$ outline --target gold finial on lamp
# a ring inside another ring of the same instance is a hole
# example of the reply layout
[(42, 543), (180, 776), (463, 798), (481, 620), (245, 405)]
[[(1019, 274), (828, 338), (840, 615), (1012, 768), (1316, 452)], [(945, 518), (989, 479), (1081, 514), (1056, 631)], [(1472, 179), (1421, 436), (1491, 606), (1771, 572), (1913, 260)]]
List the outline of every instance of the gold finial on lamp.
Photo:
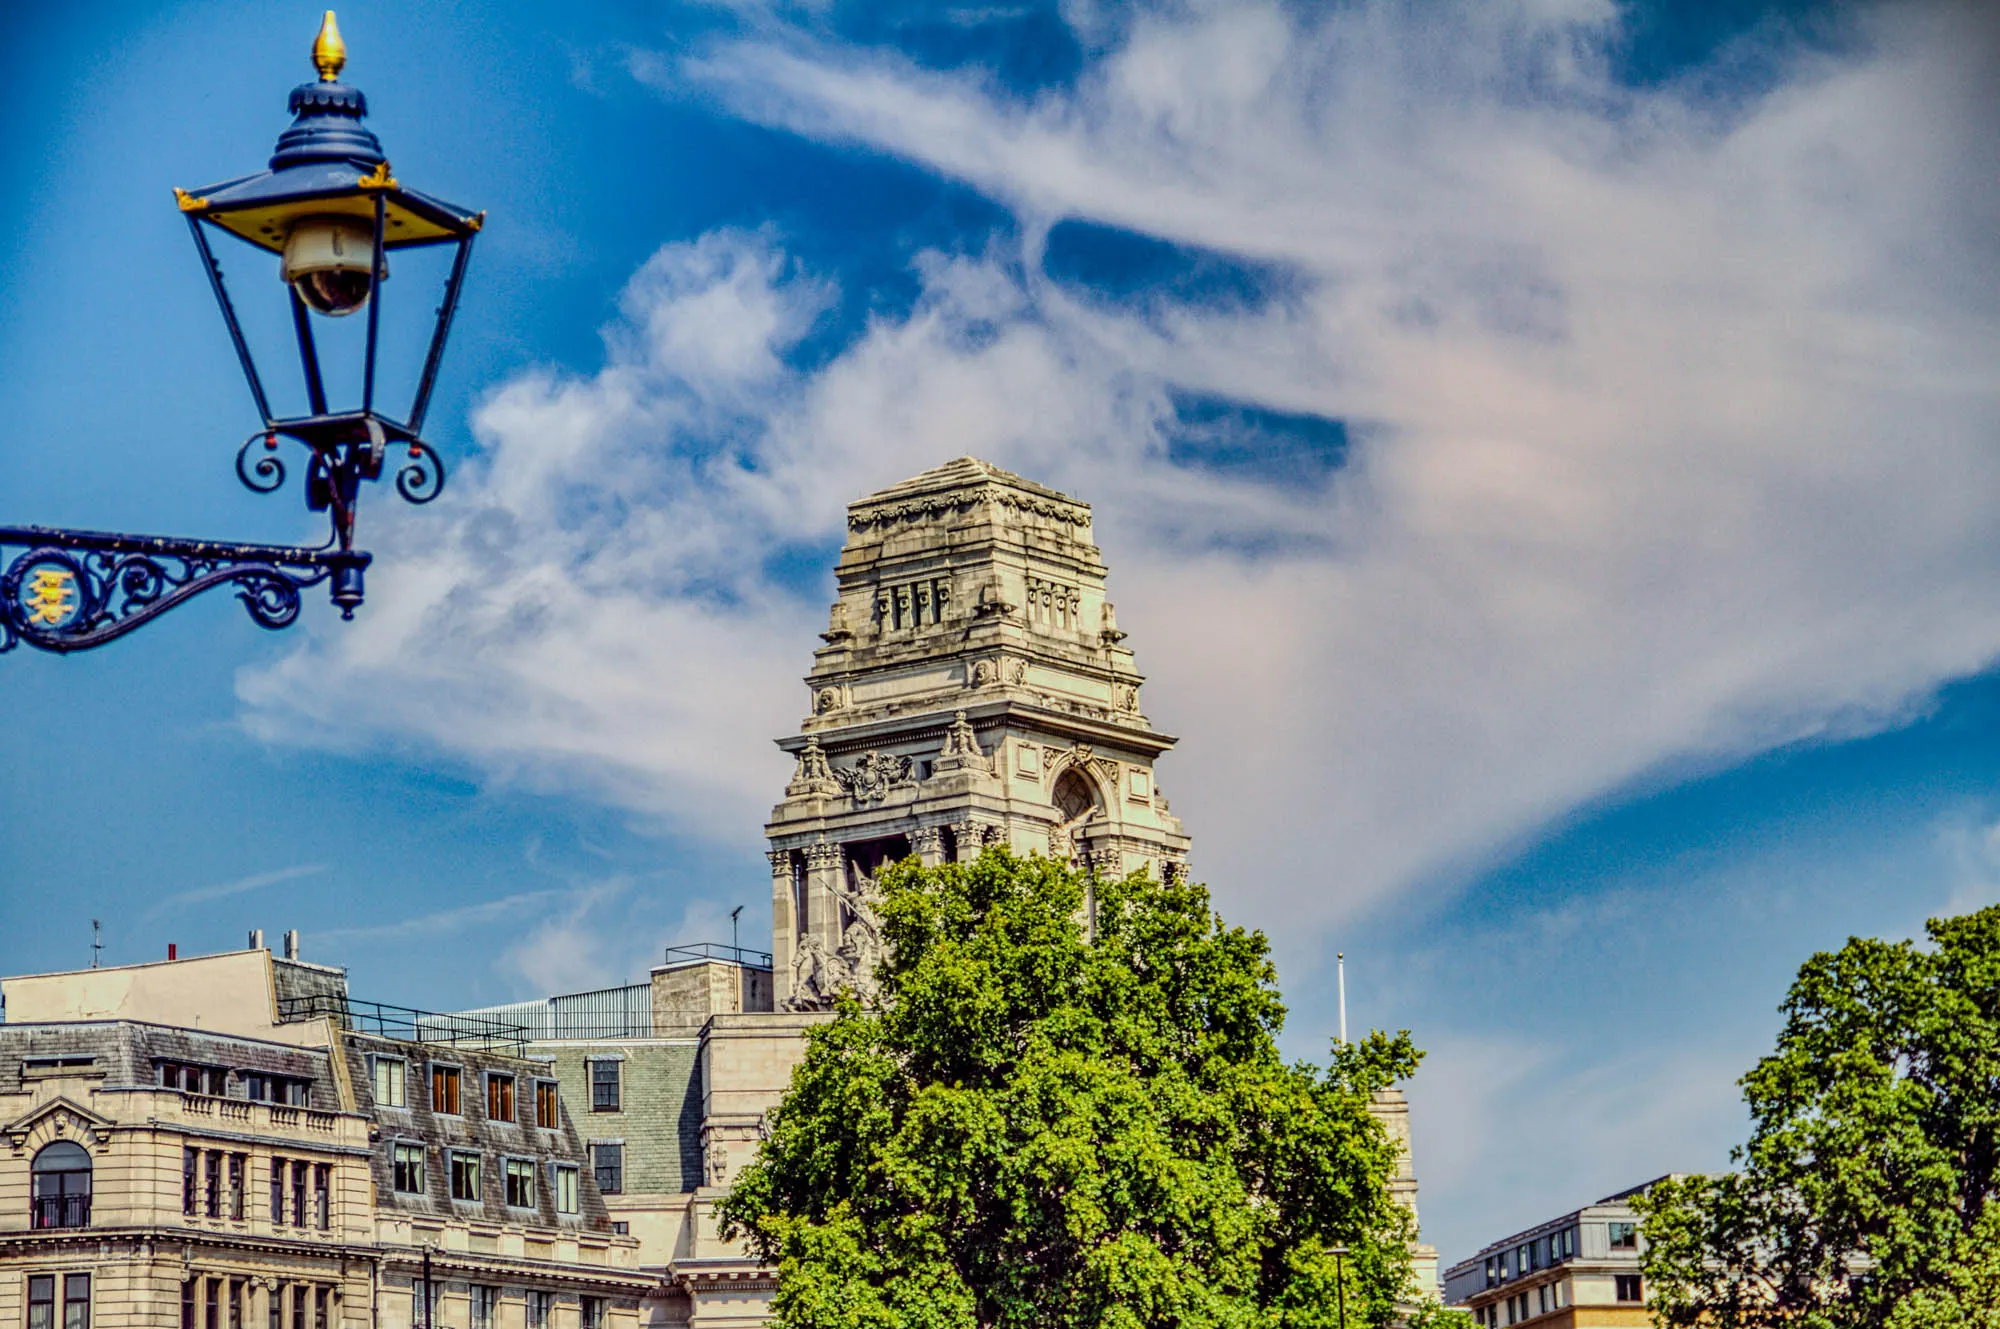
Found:
[(334, 11), (328, 10), (313, 46), (312, 59), (322, 81), (336, 81), (346, 62), (346, 48), (338, 28)]

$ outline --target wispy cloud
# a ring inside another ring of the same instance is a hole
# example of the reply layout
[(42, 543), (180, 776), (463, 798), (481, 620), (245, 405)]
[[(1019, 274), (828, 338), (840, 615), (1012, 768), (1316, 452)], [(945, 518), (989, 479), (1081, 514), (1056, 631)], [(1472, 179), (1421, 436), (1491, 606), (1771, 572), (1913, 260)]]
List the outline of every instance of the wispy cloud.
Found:
[(152, 918), (174, 908), (231, 897), (285, 882), (319, 875), (329, 870), (325, 864), (306, 864), (291, 866), (248, 876), (231, 881), (204, 886), (165, 897), (147, 911), (146, 917)]
[[(1611, 72), (1624, 6), (1602, 2), (1361, 4), (1146, 6), (1092, 41), (1082, 75), (1024, 101), (974, 70), (951, 74), (765, 23), (749, 38), (631, 68), (797, 135), (891, 155), (982, 192), (1016, 214), (1013, 231), (910, 258), (919, 295), (830, 354), (799, 355), (842, 275), (804, 271), (775, 232), (721, 231), (661, 248), (628, 283), (600, 367), (527, 373), (493, 391), (473, 420), (483, 453), (421, 518), (385, 510), (377, 548), (396, 565), (357, 624), (300, 628), (290, 655), (239, 680), (249, 725), (275, 740), (323, 742), (362, 732), (426, 740), (506, 777), (581, 788), (749, 849), (787, 771), (768, 743), (808, 709), (800, 680), (826, 609), (770, 569), (774, 549), (838, 545), (845, 500), (970, 452), (1091, 499), (1121, 621), (1147, 670), (1146, 710), (1183, 741), (1159, 772), (1223, 906), (1308, 964), (1326, 929), (1388, 900), (1449, 884), (1566, 813), (1652, 775), (1901, 722), (1939, 686), (2000, 656), (2000, 359), (1995, 25), (1965, 5), (1866, 8), (1840, 50), (1772, 45), (1769, 85), (1709, 100), (1696, 80), (1635, 89)], [(1735, 1125), (1733, 1081), (1755, 1049), (1634, 1054), (1590, 1069), (1461, 1036), (1438, 1037), (1419, 1103), (1419, 1158), (1458, 1234), (1714, 1157)], [(1345, 462), (1323, 480), (1278, 484), (1175, 460), (1176, 399), (1183, 392), (1348, 424)], [(1152, 291), (1137, 302), (1045, 263), (1048, 236), (1070, 219), (1286, 274), (1282, 298), (1232, 303)], [(604, 917), (573, 909), (535, 932), (509, 963), (537, 991), (623, 975)], [(1574, 1119), (1592, 1116), (1574, 1178), (1528, 1149), (1501, 1181), (1458, 1140), (1506, 1153), (1520, 1123)], [(1991, 882), (1984, 825), (1966, 840), (1965, 899)], [(1587, 911), (1547, 918), (1547, 946), (1588, 934)]]
[(551, 902), (571, 897), (572, 891), (549, 889), (512, 894), (498, 899), (380, 924), (330, 929), (317, 933), (313, 942), (383, 941), (419, 936), (447, 936), (471, 927), (520, 918)]

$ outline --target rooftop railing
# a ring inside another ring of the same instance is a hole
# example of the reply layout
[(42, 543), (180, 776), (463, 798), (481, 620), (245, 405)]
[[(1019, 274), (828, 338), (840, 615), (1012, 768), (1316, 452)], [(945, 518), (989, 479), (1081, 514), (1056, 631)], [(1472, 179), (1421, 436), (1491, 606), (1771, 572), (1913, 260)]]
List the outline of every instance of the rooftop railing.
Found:
[(713, 960), (721, 960), (748, 968), (771, 969), (774, 959), (771, 953), (715, 943), (694, 944), (668, 947), (665, 951), (665, 963), (671, 965)]
[(277, 1015), (281, 1024), (328, 1017), (344, 1029), (401, 1041), (438, 1044), (471, 1050), (501, 1052), (518, 1055), (523, 1051), (529, 1032), (522, 1024), (485, 1015), (461, 1013), (439, 1013), (323, 993), (279, 998)]

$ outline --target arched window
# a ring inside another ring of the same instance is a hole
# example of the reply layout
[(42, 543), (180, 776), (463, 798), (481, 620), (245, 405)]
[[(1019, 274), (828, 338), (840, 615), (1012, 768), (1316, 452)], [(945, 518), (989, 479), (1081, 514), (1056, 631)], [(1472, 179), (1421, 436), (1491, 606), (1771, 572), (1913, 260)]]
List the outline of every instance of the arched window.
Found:
[(1065, 822), (1083, 817), (1096, 807), (1097, 799), (1091, 781), (1076, 770), (1068, 770), (1057, 781), (1052, 794), (1052, 800)]
[(81, 1227), (89, 1225), (92, 1167), (88, 1153), (76, 1143), (64, 1140), (52, 1143), (38, 1152), (31, 1163), (33, 1227), (38, 1229)]

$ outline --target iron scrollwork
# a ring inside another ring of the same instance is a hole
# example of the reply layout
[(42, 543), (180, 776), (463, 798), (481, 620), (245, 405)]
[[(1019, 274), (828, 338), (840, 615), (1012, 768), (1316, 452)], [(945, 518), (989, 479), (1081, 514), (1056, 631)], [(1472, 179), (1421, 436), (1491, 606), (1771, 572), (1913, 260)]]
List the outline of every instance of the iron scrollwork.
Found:
[(22, 644), (60, 655), (105, 644), (196, 596), (221, 586), (232, 586), (254, 623), (273, 631), (289, 626), (299, 616), (301, 590), (331, 580), (332, 601), (349, 617), (362, 600), (364, 571), (372, 556), (359, 551), (260, 545), (24, 527), (0, 527), (0, 555), (10, 546), (24, 549), (0, 571), (0, 654)]
[[(395, 489), (406, 501), (421, 505), (435, 500), (445, 488), (446, 471), (439, 453), (420, 438), (407, 438), (390, 445), (379, 422), (371, 419), (364, 426), (369, 436), (358, 442), (311, 445), (307, 485), (308, 504), (314, 511), (332, 507), (338, 512), (351, 502), (359, 481), (379, 478), (391, 447), (403, 448), (407, 454), (395, 477)], [(289, 472), (278, 452), (280, 433), (275, 430), (254, 431), (237, 450), (236, 473), (246, 488), (261, 495), (275, 492), (284, 486)]]

